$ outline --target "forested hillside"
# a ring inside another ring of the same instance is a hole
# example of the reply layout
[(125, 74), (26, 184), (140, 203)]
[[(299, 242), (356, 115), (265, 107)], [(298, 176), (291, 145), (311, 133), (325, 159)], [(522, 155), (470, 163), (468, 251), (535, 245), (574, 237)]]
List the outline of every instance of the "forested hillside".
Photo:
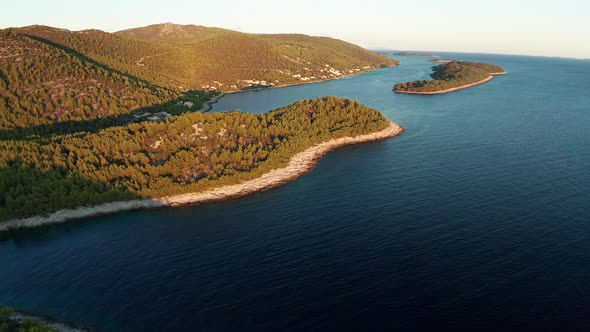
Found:
[(152, 83), (173, 88), (194, 89), (216, 89), (220, 91), (237, 90), (253, 86), (274, 86), (340, 77), (381, 67), (395, 65), (397, 61), (342, 41), (329, 38), (298, 35), (268, 35), (243, 33), (229, 30), (191, 25), (178, 25), (166, 23), (112, 33), (97, 30), (71, 31), (42, 26), (34, 26), (15, 29), (18, 33), (36, 37), (70, 48), (114, 69), (125, 72)]
[(423, 80), (401, 83), (394, 85), (394, 91), (399, 92), (415, 92), (428, 93), (437, 92), (464, 86), (482, 81), (494, 74), (504, 73), (504, 69), (496, 65), (483, 63), (468, 62), (452, 61), (453, 62), (443, 64), (433, 67), (432, 80)]
[(0, 129), (12, 129), (59, 122), (88, 120), (126, 114), (134, 110), (165, 103), (182, 95), (179, 91), (154, 85), (123, 72), (119, 72), (74, 53), (59, 48), (12, 32), (0, 31)]
[[(137, 115), (161, 112), (177, 115), (185, 111), (196, 110), (211, 97), (213, 92), (301, 83), (340, 77), (388, 65), (395, 65), (396, 61), (339, 40), (301, 35), (256, 35), (215, 28), (176, 25), (168, 23), (114, 33), (109, 33), (98, 30), (72, 31), (44, 26), (33, 26), (0, 30), (0, 137), (14, 138), (37, 134), (61, 133), (99, 129), (115, 125), (122, 125), (137, 121)], [(183, 107), (184, 102), (189, 102), (188, 107)]]
[(116, 70), (127, 73), (148, 82), (162, 86), (176, 87), (177, 83), (172, 77), (167, 77), (162, 70), (142, 66), (141, 59), (147, 55), (166, 54), (171, 54), (175, 49), (138, 40), (132, 40), (123, 36), (98, 30), (73, 31), (45, 26), (36, 25), (12, 30), (17, 33), (41, 40), (47, 43), (52, 43), (56, 46), (69, 49)]
[(269, 170), (284, 165), (294, 153), (327, 139), (372, 132), (384, 128), (389, 123), (380, 113), (356, 102), (332, 97), (297, 103), (267, 114), (232, 113), (206, 114), (194, 112), (219, 91), (278, 85), (341, 77), (398, 63), (393, 60), (339, 40), (298, 35), (255, 35), (214, 28), (163, 24), (113, 34), (97, 30), (73, 31), (40, 26), (0, 30), (0, 194), (0, 220), (49, 212), (59, 209), (114, 201), (192, 192), (256, 177)]
[(59, 209), (137, 198), (154, 197), (197, 191), (254, 178), (272, 169), (284, 166), (293, 155), (314, 144), (334, 138), (371, 133), (387, 127), (389, 123), (380, 112), (350, 100), (333, 97), (326, 97), (315, 100), (305, 100), (265, 114), (257, 114), (237, 112), (207, 114), (190, 112), (159, 122), (144, 122), (105, 129), (95, 133), (84, 132), (46, 137), (34, 137), (24, 140), (0, 140), (0, 198), (0, 220), (49, 212)]

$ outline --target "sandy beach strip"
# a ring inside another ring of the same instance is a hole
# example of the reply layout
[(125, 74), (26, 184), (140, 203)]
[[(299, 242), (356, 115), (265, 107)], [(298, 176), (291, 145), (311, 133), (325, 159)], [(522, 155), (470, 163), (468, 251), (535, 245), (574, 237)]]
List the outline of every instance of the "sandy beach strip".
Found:
[(5, 231), (13, 229), (30, 228), (59, 223), (102, 215), (111, 214), (126, 211), (164, 207), (174, 207), (191, 204), (196, 204), (227, 199), (244, 196), (252, 193), (269, 189), (286, 183), (312, 170), (322, 156), (334, 149), (342, 146), (385, 139), (402, 134), (404, 129), (396, 123), (390, 122), (386, 128), (377, 132), (350, 137), (345, 137), (333, 139), (314, 145), (294, 155), (286, 167), (272, 170), (257, 178), (232, 185), (227, 185), (199, 192), (162, 197), (161, 198), (112, 202), (89, 207), (82, 207), (74, 209), (65, 209), (57, 211), (46, 216), (37, 216), (0, 222), (0, 231)]

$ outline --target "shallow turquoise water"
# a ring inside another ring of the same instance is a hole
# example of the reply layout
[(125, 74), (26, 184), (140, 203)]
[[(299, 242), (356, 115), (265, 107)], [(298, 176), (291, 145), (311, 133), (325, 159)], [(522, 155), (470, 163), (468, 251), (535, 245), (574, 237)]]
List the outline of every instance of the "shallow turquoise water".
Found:
[(388, 118), (406, 127), (405, 135), (389, 140), (341, 148), (326, 155), (312, 172), (284, 186), (239, 199), (207, 205), (126, 213), (20, 234), (0, 243), (0, 302), (110, 331), (345, 330), (391, 330), (446, 329), (544, 331), (542, 330), (590, 330), (590, 286), (587, 281), (590, 270), (590, 61), (532, 57), (437, 53), (442, 56), (501, 64), (510, 74), (474, 88), (440, 96), (395, 95), (390, 88), (397, 82), (427, 78), (432, 64), (421, 58), (398, 57), (403, 64), (351, 78), (309, 85), (229, 95), (215, 105), (214, 112), (239, 108), (251, 112), (263, 112), (303, 98), (331, 95), (353, 98), (382, 111)]

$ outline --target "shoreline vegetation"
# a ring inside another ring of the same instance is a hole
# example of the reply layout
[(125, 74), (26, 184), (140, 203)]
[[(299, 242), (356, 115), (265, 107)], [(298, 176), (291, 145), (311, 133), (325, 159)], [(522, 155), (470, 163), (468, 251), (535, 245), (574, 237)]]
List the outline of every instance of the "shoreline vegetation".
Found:
[(59, 320), (52, 317), (37, 314), (24, 311), (16, 310), (10, 307), (0, 307), (0, 331), (25, 331), (48, 332), (89, 332), (93, 329), (83, 328), (69, 322)]
[(393, 54), (396, 55), (401, 56), (416, 57), (435, 57), (435, 55), (431, 54), (421, 53), (404, 51), (400, 51)]
[(396, 84), (392, 89), (397, 93), (405, 94), (428, 95), (444, 94), (476, 86), (490, 81), (496, 76), (508, 74), (504, 69), (496, 65), (483, 63), (453, 61), (433, 67), (432, 80), (421, 80)]
[(154, 199), (148, 199), (112, 202), (88, 207), (82, 207), (74, 209), (63, 209), (45, 216), (36, 216), (20, 219), (12, 219), (0, 223), (0, 231), (6, 231), (24, 228), (30, 228), (76, 220), (96, 216), (134, 210), (167, 207), (175, 207), (192, 204), (197, 204), (234, 198), (269, 189), (279, 186), (299, 177), (313, 169), (320, 158), (330, 151), (342, 146), (385, 139), (397, 136), (405, 132), (402, 126), (388, 120), (388, 125), (383, 129), (371, 133), (345, 137), (335, 138), (316, 144), (292, 156), (286, 167), (273, 169), (257, 178), (230, 185), (226, 185), (200, 192), (166, 196)]

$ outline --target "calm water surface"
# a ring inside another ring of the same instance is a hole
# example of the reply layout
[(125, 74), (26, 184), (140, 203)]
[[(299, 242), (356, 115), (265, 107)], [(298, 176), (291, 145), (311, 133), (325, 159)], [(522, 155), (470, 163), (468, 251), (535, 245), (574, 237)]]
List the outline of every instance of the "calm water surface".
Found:
[(108, 331), (245, 331), (289, 331), (338, 330), (409, 331), (423, 329), (550, 331), (590, 331), (590, 61), (545, 58), (464, 54), (439, 54), (465, 60), (491, 62), (502, 66), (511, 73), (478, 87), (442, 96), (397, 95), (390, 91), (394, 83), (428, 77), (432, 64), (422, 58), (400, 57), (402, 65), (346, 79), (310, 85), (230, 95), (216, 104), (214, 111), (240, 109), (257, 114), (304, 98), (331, 95), (353, 98), (378, 109), (408, 130), (403, 136), (390, 140), (341, 148), (326, 155), (312, 172), (280, 188), (229, 201), (198, 206), (127, 213), (18, 234), (0, 242), (0, 303), (61, 318)]

